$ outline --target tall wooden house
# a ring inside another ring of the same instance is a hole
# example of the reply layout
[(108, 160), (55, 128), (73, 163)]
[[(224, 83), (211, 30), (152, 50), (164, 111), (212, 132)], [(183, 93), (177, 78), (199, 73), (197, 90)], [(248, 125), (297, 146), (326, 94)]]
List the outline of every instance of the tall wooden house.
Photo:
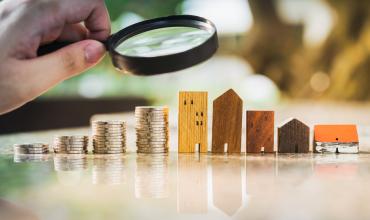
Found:
[(282, 122), (284, 123), (278, 127), (278, 152), (281, 153), (308, 153), (309, 151), (309, 135), (310, 129), (307, 125), (300, 121), (296, 119), (290, 119), (286, 122)]
[(247, 145), (247, 153), (274, 153), (274, 111), (247, 111), (247, 137), (246, 141)]
[(208, 92), (179, 92), (179, 101), (178, 124), (178, 153), (191, 153), (197, 151), (201, 153), (206, 153), (208, 150), (208, 138), (207, 134), (208, 130), (208, 113), (207, 115), (208, 107), (207, 101), (208, 97)]
[(316, 125), (314, 129), (314, 152), (319, 153), (331, 152), (332, 153), (359, 153), (359, 139), (356, 125)]
[(225, 151), (228, 153), (241, 153), (241, 143), (242, 121), (242, 115), (243, 101), (234, 90), (231, 89), (226, 92), (213, 101), (213, 113), (212, 136), (212, 153), (224, 153)]

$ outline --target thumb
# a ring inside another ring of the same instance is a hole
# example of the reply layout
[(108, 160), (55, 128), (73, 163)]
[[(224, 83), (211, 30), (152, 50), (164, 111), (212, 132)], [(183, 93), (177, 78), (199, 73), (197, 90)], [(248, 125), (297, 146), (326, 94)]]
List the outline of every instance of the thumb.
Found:
[(59, 82), (71, 77), (82, 72), (95, 65), (102, 59), (106, 51), (104, 45), (100, 42), (93, 40), (83, 40), (67, 46), (59, 50), (49, 54), (22, 62), (22, 71), (19, 71), (23, 79), (27, 79), (29, 88), (25, 88), (30, 93), (28, 94), (36, 97)]

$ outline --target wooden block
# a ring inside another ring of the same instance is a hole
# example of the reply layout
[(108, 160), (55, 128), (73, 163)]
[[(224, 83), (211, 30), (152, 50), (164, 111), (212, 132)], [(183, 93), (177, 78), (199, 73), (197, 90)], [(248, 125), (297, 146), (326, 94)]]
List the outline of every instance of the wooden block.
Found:
[[(207, 105), (208, 93), (206, 92), (179, 92), (179, 104), (178, 127), (178, 153), (191, 153), (197, 150), (201, 153), (206, 153), (208, 150), (208, 116), (207, 111), (208, 103)], [(199, 149), (195, 149), (196, 144)]]
[(222, 95), (215, 99), (213, 103), (213, 114), (212, 137), (212, 153), (224, 153), (225, 144), (227, 147), (227, 153), (241, 153), (241, 143), (242, 121), (242, 115), (243, 101), (234, 90), (230, 89)]
[(316, 125), (314, 128), (314, 152), (316, 153), (320, 152), (325, 153), (323, 152), (342, 153), (359, 153), (359, 139), (356, 125)]
[(262, 152), (269, 153), (274, 153), (274, 111), (247, 111), (247, 141), (246, 139), (247, 145), (247, 153), (258, 153)]
[(309, 151), (309, 128), (307, 125), (296, 119), (289, 119), (285, 124), (285, 122), (280, 126), (278, 128), (278, 152), (281, 153), (308, 153)]
[(207, 176), (208, 162), (206, 157), (201, 157), (193, 155), (185, 154), (178, 154), (177, 175), (177, 205), (179, 213), (207, 213), (208, 205), (208, 183)]

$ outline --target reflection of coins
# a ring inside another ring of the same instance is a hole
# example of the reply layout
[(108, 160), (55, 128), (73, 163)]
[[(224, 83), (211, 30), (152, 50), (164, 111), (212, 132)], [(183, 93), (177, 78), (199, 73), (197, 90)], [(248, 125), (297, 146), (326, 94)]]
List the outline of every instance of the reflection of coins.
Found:
[(118, 120), (116, 121), (96, 121), (92, 122), (92, 133), (94, 153), (99, 154), (118, 154), (126, 152), (126, 122)]
[(55, 155), (54, 158), (54, 167), (56, 171), (74, 171), (87, 169), (88, 164), (87, 159), (85, 156), (81, 155)]

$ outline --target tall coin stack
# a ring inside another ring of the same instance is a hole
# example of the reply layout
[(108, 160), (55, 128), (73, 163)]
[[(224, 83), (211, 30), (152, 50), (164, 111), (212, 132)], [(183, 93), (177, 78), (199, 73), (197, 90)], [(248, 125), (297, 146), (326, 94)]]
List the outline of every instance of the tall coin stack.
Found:
[(54, 151), (55, 153), (68, 154), (85, 154), (89, 151), (87, 150), (88, 144), (88, 136), (55, 136), (54, 141)]
[(92, 121), (92, 131), (93, 143), (94, 153), (99, 154), (118, 154), (126, 152), (126, 121)]
[(135, 111), (136, 125), (136, 134), (137, 138), (136, 142), (137, 146), (137, 153), (168, 153), (169, 137), (169, 130), (168, 111), (168, 107), (136, 107)]

